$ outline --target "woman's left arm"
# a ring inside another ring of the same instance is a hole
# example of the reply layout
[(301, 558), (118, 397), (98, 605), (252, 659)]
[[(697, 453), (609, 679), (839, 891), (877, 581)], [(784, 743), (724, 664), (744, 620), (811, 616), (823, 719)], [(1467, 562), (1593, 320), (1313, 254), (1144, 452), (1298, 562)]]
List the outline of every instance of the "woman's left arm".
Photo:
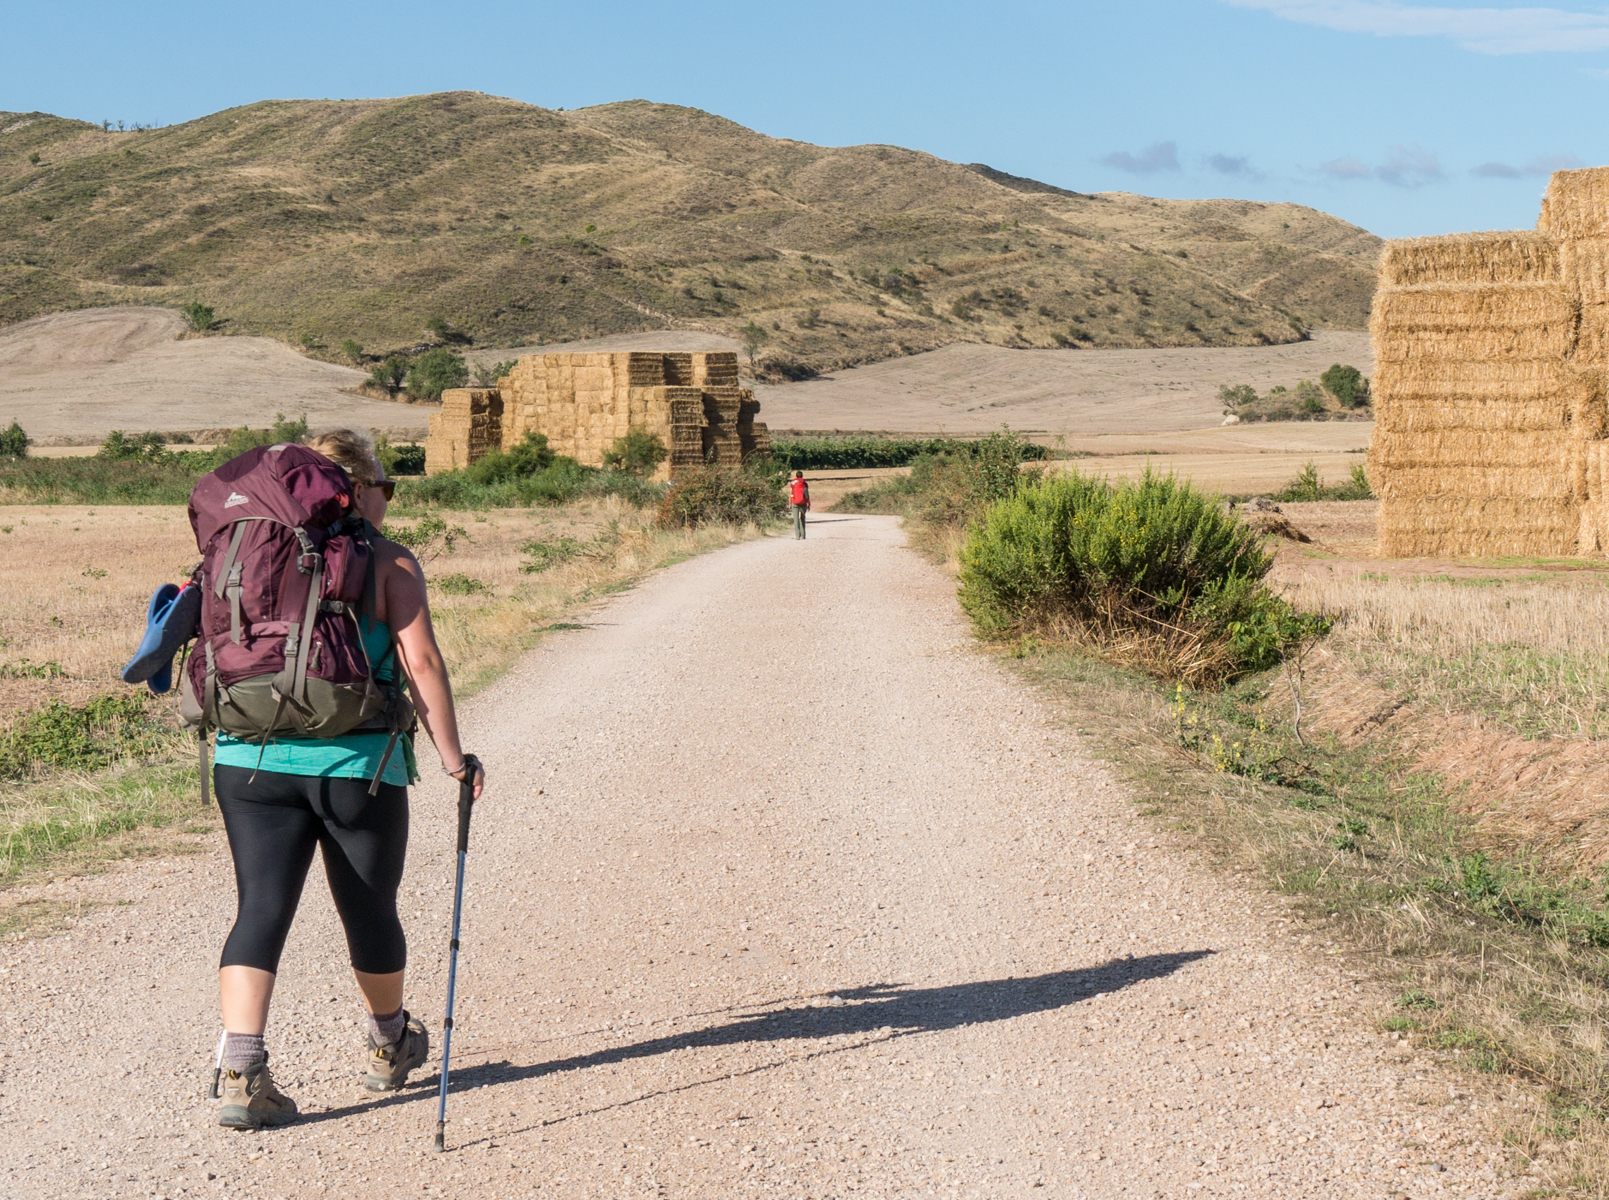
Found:
[[(446, 767), (458, 764), (457, 778), (464, 762), (450, 681), (432, 626), (422, 568), (408, 548), (383, 541), (378, 547), (382, 557), (375, 568), (383, 573), (387, 622), (391, 627), (401, 663), (410, 683), (415, 708), (426, 731)], [(483, 786), (484, 773), (477, 773), (473, 793), (478, 800)]]

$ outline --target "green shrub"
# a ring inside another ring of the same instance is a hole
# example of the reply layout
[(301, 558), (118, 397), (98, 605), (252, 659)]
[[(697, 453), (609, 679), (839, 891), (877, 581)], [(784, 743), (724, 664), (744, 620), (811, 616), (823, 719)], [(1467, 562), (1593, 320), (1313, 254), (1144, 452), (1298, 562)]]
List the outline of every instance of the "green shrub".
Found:
[(960, 601), (982, 633), (998, 636), (1041, 629), (1064, 630), (1100, 643), (1134, 645), (1141, 667), (1203, 684), (1269, 665), (1268, 645), (1294, 630), (1290, 608), (1260, 586), (1273, 560), (1262, 548), (1261, 536), (1241, 523), (1219, 500), (1171, 476), (1150, 475), (1113, 485), (1074, 473), (1024, 484), (991, 505), (971, 528), (961, 551)]
[[(983, 444), (979, 441), (948, 438), (883, 438), (863, 436), (799, 439), (773, 439), (770, 454), (778, 466), (788, 471), (895, 467), (908, 465), (921, 455), (971, 455)], [(1038, 461), (1048, 458), (1049, 450), (1034, 443), (1019, 442), (1021, 461)]]
[(196, 301), (183, 305), (179, 310), (186, 320), (192, 331), (204, 333), (212, 328), (215, 322), (215, 312), (213, 308)]
[(340, 346), (341, 353), (355, 365), (361, 364), (364, 356), (362, 345), (354, 339), (348, 338), (343, 340)]
[(556, 456), (549, 448), (546, 435), (528, 430), (522, 441), (510, 449), (493, 451), (466, 469), (468, 478), (473, 483), (484, 485), (537, 475), (552, 466)]
[(539, 573), (577, 557), (583, 550), (582, 542), (570, 537), (561, 537), (553, 540), (532, 539), (521, 546), (521, 553), (528, 556), (528, 561), (522, 562), (519, 569), (522, 573), (531, 574)]
[(462, 356), (444, 347), (439, 347), (420, 354), (407, 371), (407, 391), (417, 399), (439, 400), (445, 389), (463, 387), (469, 379), (468, 368)]
[(603, 455), (603, 463), (610, 468), (642, 476), (651, 474), (657, 466), (669, 457), (669, 453), (662, 440), (656, 435), (641, 429), (632, 429), (623, 437), (615, 439), (610, 450)]
[(435, 582), (435, 586), (443, 593), (453, 595), (467, 595), (490, 594), (491, 590), (489, 586), (480, 580), (462, 573), (454, 573), (445, 576)]
[(1344, 408), (1352, 409), (1369, 403), (1369, 382), (1356, 367), (1334, 364), (1320, 376), (1320, 384), (1339, 401)]
[(5, 429), (0, 429), (0, 458), (28, 458), (28, 444), (33, 440), (23, 431), (23, 427), (13, 419), (10, 426)]
[(172, 738), (172, 732), (151, 719), (143, 700), (137, 696), (105, 694), (77, 707), (58, 700), (17, 719), (0, 736), (0, 778), (22, 778), (48, 768), (86, 770), (102, 767), (119, 760), (155, 754)]
[(462, 525), (449, 525), (441, 516), (430, 514), (422, 518), (412, 527), (400, 526), (388, 527), (383, 531), (386, 538), (410, 549), (421, 563), (426, 562), (441, 555), (454, 553), (459, 540), (468, 540), (468, 532)]
[(165, 454), (165, 439), (161, 433), (151, 432), (126, 436), (121, 431), (115, 430), (109, 433), (97, 451), (96, 457), (103, 460), (116, 461), (134, 460), (147, 461), (159, 459)]
[(783, 477), (776, 473), (708, 466), (689, 469), (672, 482), (661, 504), (657, 522), (664, 528), (678, 528), (717, 523), (761, 523), (781, 517), (786, 509)]
[(1309, 502), (1327, 500), (1361, 500), (1375, 498), (1362, 463), (1353, 464), (1347, 483), (1333, 486), (1325, 485), (1315, 463), (1310, 460), (1299, 474), (1291, 479), (1283, 488), (1271, 495), (1271, 499), (1281, 502)]
[(370, 382), (393, 393), (402, 386), (409, 373), (410, 363), (406, 356), (394, 355), (388, 357), (371, 370)]

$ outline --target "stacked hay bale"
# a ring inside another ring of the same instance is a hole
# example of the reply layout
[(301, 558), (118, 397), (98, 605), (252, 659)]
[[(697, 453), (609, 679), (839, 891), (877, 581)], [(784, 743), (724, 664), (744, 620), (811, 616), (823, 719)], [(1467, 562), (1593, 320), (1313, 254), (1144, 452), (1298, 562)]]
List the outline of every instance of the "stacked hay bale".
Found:
[[(516, 444), (530, 431), (544, 434), (552, 451), (598, 467), (615, 441), (635, 429), (659, 436), (671, 455), (655, 474), (658, 479), (672, 478), (677, 471), (707, 463), (736, 467), (752, 454), (770, 450), (767, 428), (754, 420), (760, 410), (751, 390), (738, 388), (738, 360), (733, 352), (687, 353), (635, 352), (621, 353), (532, 355), (521, 359), (500, 383), (500, 428), (491, 446)], [(427, 451), (427, 471), (451, 469), (432, 465)], [(471, 452), (469, 462), (484, 451)]]
[(1379, 522), (1381, 552), (1389, 555), (1522, 556), (1592, 553), (1609, 549), (1609, 481), (1604, 377), (1609, 341), (1609, 170), (1558, 173), (1551, 182), (1538, 232), (1493, 233), (1391, 242), (1384, 251), (1371, 325), (1376, 351), (1375, 399), (1377, 423), (1368, 458), (1369, 477), (1382, 501)]
[(503, 397), (499, 389), (462, 388), (445, 390), (442, 395), (442, 408), (429, 417), (429, 436), (425, 439), (427, 474), (466, 467), (502, 444)]

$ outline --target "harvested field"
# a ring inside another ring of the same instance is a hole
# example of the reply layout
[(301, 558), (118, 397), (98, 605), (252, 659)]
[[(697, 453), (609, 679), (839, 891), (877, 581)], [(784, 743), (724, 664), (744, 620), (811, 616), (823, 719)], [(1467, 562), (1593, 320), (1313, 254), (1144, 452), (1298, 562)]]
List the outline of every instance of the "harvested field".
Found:
[(313, 428), (344, 425), (388, 431), (402, 440), (422, 437), (435, 405), (388, 403), (347, 393), (366, 378), (362, 372), (304, 357), (282, 343), (267, 338), (219, 336), (180, 338), (185, 323), (175, 310), (129, 307), (79, 310), (45, 316), (0, 329), (0, 424), (17, 418), (32, 437), (43, 442), (99, 442), (111, 429), (185, 431), (243, 425), (267, 427), (279, 412), (293, 418), (305, 412)]

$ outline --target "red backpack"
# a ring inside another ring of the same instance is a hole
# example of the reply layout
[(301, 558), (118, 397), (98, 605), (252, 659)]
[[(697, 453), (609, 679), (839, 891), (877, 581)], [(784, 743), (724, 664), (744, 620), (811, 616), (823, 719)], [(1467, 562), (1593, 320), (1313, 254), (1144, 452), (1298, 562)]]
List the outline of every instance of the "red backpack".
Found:
[(808, 500), (808, 486), (805, 480), (798, 477), (790, 481), (790, 503), (797, 505), (805, 505)]
[(394, 656), (394, 644), (378, 664), (370, 662), (360, 632), (359, 615), (374, 611), (374, 529), (354, 511), (351, 484), (343, 471), (318, 452), (296, 444), (281, 444), (248, 451), (200, 479), (191, 495), (188, 512), (203, 560), (193, 580), (203, 591), (197, 644), (185, 666), (180, 716), (199, 731), (203, 798), (207, 791), (206, 735), (211, 728), (263, 745), (278, 738), (327, 738), (353, 732), (388, 732), (392, 735), (370, 793), (375, 791), (399, 736), (413, 727), (413, 709), (399, 685), (377, 680), (376, 669)]

